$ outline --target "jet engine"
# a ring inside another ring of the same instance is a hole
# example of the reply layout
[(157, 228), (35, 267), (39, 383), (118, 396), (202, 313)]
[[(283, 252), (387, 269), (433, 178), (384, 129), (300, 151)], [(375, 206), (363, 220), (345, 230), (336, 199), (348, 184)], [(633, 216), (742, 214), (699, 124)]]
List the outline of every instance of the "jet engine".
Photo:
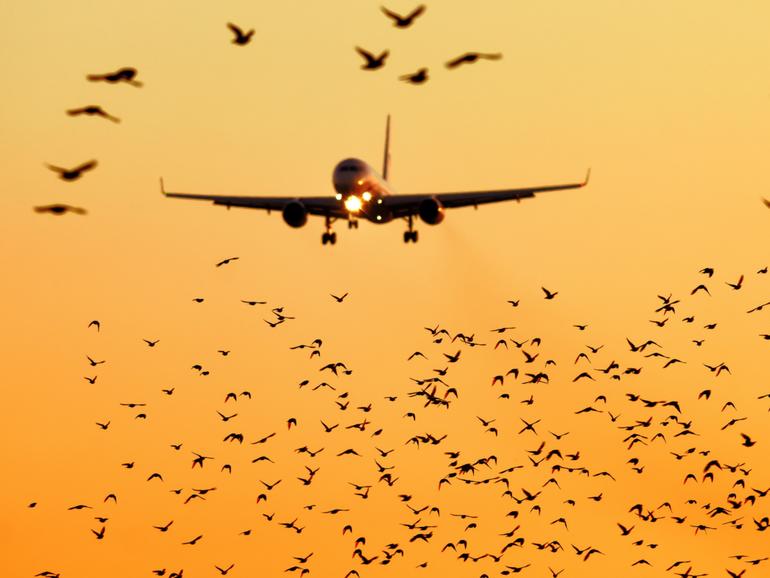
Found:
[(444, 219), (444, 208), (442, 203), (436, 198), (429, 198), (422, 201), (419, 206), (419, 216), (426, 224), (435, 225), (441, 223)]
[(307, 221), (307, 217), (308, 213), (303, 203), (299, 201), (290, 201), (283, 209), (282, 215), (285, 222), (290, 226), (294, 228), (299, 228), (305, 225)]

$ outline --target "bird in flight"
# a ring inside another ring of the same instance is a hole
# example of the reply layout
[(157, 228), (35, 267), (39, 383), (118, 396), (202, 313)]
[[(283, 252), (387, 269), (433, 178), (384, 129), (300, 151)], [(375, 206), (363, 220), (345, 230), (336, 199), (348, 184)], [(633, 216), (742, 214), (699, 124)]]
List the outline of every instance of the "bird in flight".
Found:
[(418, 5), (412, 12), (405, 16), (396, 13), (381, 5), (381, 11), (393, 21), (394, 27), (401, 28), (406, 28), (412, 25), (415, 19), (424, 13), (426, 9), (426, 5)]
[(77, 108), (69, 109), (65, 112), (70, 116), (79, 116), (83, 115), (92, 116), (97, 116), (116, 123), (120, 123), (121, 122), (120, 118), (111, 115), (104, 110), (101, 106), (95, 105), (88, 105), (86, 106)]
[(422, 84), (426, 82), (429, 78), (428, 73), (428, 69), (423, 67), (418, 70), (417, 72), (400, 76), (399, 75), (399, 80), (413, 84)]
[(341, 296), (337, 296), (333, 294), (329, 294), (339, 303), (342, 303), (344, 299), (348, 296), (348, 295), (347, 291), (345, 294)]
[(100, 321), (98, 320), (93, 320), (88, 324), (88, 328), (92, 327), (90, 326), (95, 326), (98, 333), (100, 330)]
[(94, 169), (98, 164), (96, 160), (90, 160), (76, 167), (69, 169), (48, 164), (44, 165), (51, 170), (58, 173), (60, 178), (65, 181), (73, 181), (79, 179), (83, 173)]
[(385, 50), (376, 56), (372, 53), (356, 45), (355, 50), (367, 61), (361, 65), (361, 69), (366, 70), (376, 70), (384, 66), (386, 58), (389, 56), (389, 51)]
[(547, 300), (553, 299), (557, 294), (558, 296), (558, 292), (552, 292), (545, 288), (546, 287), (541, 287), (542, 291), (544, 292), (545, 296), (544, 298)]
[(489, 53), (467, 52), (445, 63), (445, 66), (449, 69), (453, 69), (458, 67), (463, 64), (468, 64), (476, 62), (481, 59), (488, 60), (498, 60), (502, 59), (502, 53)]
[(216, 267), (221, 267), (221, 266), (229, 264), (231, 262), (239, 259), (239, 257), (232, 257), (222, 260), (215, 264)]
[(55, 215), (61, 215), (69, 212), (76, 214), (83, 215), (87, 214), (87, 210), (83, 208), (64, 204), (50, 204), (52, 205), (36, 206), (34, 207), (34, 211), (38, 213), (49, 213)]
[(102, 74), (91, 74), (87, 75), (86, 79), (93, 82), (102, 81), (113, 83), (124, 82), (133, 86), (138, 87), (143, 86), (143, 83), (135, 79), (138, 72), (134, 67), (123, 67), (114, 72)]
[(252, 37), (255, 31), (254, 29), (250, 29), (249, 31), (245, 32), (238, 26), (232, 23), (227, 22), (227, 27), (233, 32), (234, 36), (232, 43), (238, 45), (242, 46), (248, 44), (252, 39)]

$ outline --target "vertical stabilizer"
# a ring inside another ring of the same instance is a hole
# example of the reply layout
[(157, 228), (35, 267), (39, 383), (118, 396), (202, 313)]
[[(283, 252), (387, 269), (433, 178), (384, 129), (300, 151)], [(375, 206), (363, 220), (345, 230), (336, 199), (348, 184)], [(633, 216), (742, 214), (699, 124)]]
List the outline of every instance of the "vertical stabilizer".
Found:
[(390, 146), (390, 115), (387, 116), (386, 127), (385, 141), (384, 152), (384, 156), (382, 172), (382, 177), (386, 180), (388, 179), (390, 159), (389, 144)]

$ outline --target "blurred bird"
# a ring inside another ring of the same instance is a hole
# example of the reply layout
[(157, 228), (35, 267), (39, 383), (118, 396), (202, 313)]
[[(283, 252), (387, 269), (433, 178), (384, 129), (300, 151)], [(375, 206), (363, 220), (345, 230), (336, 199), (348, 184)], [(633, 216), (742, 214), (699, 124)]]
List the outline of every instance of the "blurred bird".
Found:
[(235, 36), (232, 41), (233, 44), (240, 45), (242, 46), (248, 44), (252, 39), (252, 37), (255, 31), (254, 29), (250, 29), (249, 31), (245, 32), (238, 26), (232, 23), (227, 22), (227, 27), (232, 31)]
[(445, 63), (445, 66), (449, 69), (453, 69), (458, 67), (463, 64), (468, 64), (476, 62), (481, 59), (490, 60), (499, 60), (503, 57), (501, 53), (489, 53), (467, 52)]
[(417, 72), (410, 74), (399, 76), (400, 80), (413, 84), (422, 84), (428, 80), (428, 68), (420, 68)]
[(376, 70), (384, 66), (386, 58), (389, 56), (389, 51), (385, 50), (376, 56), (372, 53), (360, 47), (356, 46), (355, 49), (366, 61), (360, 68), (364, 70)]
[(134, 79), (139, 71), (132, 67), (119, 68), (116, 72), (101, 74), (91, 74), (87, 75), (86, 79), (93, 82), (100, 81), (104, 81), (110, 83), (126, 82), (126, 83), (136, 87), (140, 87), (144, 84)]
[(46, 167), (55, 172), (59, 173), (59, 177), (63, 180), (68, 181), (73, 181), (79, 179), (84, 172), (94, 169), (98, 164), (96, 160), (91, 160), (71, 169), (68, 169), (48, 164), (45, 164)]
[(79, 116), (83, 115), (94, 116), (98, 116), (116, 123), (121, 123), (120, 119), (107, 113), (103, 108), (97, 105), (90, 105), (78, 108), (69, 109), (65, 112), (70, 116)]
[(401, 28), (406, 28), (412, 25), (415, 19), (419, 16), (424, 13), (426, 9), (426, 5), (418, 5), (412, 12), (405, 16), (400, 15), (390, 10), (383, 6), (381, 6), (381, 11), (393, 21), (394, 27)]

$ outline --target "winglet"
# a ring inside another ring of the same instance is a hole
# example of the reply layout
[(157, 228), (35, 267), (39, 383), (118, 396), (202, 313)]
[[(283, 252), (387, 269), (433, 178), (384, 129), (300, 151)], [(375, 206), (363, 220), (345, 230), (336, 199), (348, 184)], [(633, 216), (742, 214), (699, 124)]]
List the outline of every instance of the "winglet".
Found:
[(589, 167), (587, 171), (586, 176), (581, 186), (586, 186), (588, 183), (590, 179), (591, 173), (591, 168)]
[(165, 195), (166, 193), (164, 186), (164, 182), (162, 177), (160, 177), (160, 185), (161, 193)]

